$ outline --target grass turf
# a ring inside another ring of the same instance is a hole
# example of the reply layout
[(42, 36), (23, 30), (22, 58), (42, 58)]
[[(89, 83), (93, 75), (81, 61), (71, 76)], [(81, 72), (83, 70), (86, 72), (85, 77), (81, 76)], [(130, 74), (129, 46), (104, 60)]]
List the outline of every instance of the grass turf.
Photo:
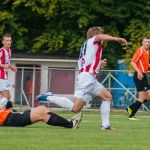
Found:
[[(149, 150), (149, 141), (148, 143), (150, 132), (150, 119), (149, 115), (145, 115), (139, 114), (138, 121), (130, 121), (127, 119), (127, 115), (119, 112), (111, 115), (111, 122), (113, 126), (117, 128), (117, 131), (100, 131), (100, 116), (98, 112), (84, 112), (82, 121), (78, 130), (70, 129), (66, 129), (58, 127), (54, 127), (46, 125), (43, 123), (38, 123), (27, 127), (21, 128), (4, 127), (0, 127), (0, 149), (5, 150), (11, 150), (9, 149), (18, 150), (128, 150), (126, 149), (135, 150)], [(70, 113), (65, 113), (62, 112), (58, 114), (68, 118), (74, 115)]]

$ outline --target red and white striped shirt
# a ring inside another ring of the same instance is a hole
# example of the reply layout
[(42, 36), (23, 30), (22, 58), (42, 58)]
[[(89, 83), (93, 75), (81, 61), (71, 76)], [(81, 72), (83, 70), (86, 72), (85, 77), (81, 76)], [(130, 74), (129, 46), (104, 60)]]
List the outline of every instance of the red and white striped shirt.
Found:
[(83, 45), (80, 50), (80, 54), (78, 62), (78, 66), (80, 73), (83, 72), (88, 72), (95, 75), (97, 74), (100, 67), (100, 63), (102, 52), (102, 46), (101, 42), (96, 41), (95, 38), (96, 37), (91, 37), (93, 38), (88, 39)]
[[(0, 50), (0, 64), (5, 64), (3, 65), (8, 64), (10, 64), (11, 53), (11, 49), (7, 50), (9, 51), (6, 50), (2, 47)], [(0, 79), (7, 79), (8, 77), (8, 69), (4, 68), (5, 67), (0, 67)]]

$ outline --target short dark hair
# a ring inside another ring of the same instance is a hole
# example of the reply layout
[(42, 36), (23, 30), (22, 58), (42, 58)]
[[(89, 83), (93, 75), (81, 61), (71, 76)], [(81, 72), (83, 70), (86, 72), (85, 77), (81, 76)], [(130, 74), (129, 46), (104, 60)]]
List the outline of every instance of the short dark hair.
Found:
[(2, 40), (4, 40), (5, 37), (11, 37), (11, 34), (5, 34), (2, 36)]

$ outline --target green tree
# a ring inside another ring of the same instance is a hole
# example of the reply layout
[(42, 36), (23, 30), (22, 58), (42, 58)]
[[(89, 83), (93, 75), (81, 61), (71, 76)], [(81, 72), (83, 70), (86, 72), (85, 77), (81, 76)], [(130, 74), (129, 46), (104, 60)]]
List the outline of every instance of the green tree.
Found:
[(2, 0), (0, 3), (0, 36), (4, 33), (8, 32), (12, 33), (14, 41), (13, 45), (15, 52), (52, 55), (57, 55), (68, 57), (78, 57), (79, 52), (81, 44), (84, 42), (86, 34), (87, 29), (92, 26), (98, 25), (104, 28), (105, 32), (111, 35), (116, 36), (122, 36), (126, 37), (129, 41), (129, 45), (127, 49), (123, 48), (120, 44), (117, 44), (113, 42), (109, 43), (104, 43), (104, 52), (103, 57), (106, 57), (108, 61), (108, 66), (111, 67), (116, 65), (117, 59), (122, 58), (130, 59), (132, 54), (132, 49), (137, 46), (140, 40), (144, 34), (149, 34), (149, 22), (150, 4), (149, 0), (83, 0), (77, 0), (75, 1), (69, 0), (7, 0)]

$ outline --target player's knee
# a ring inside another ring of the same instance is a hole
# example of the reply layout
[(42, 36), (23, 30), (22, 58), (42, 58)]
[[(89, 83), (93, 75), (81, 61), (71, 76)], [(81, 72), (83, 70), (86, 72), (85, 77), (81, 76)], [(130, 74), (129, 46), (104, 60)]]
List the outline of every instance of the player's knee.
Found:
[(109, 92), (109, 94), (107, 94), (105, 100), (111, 101), (112, 100), (112, 96)]
[(138, 96), (139, 101), (143, 103), (145, 100), (146, 99), (147, 99), (149, 98), (145, 95), (139, 95), (139, 98)]
[(40, 114), (45, 114), (49, 111), (48, 110), (45, 106), (38, 106), (37, 109), (39, 110)]
[(109, 100), (112, 100), (112, 95), (110, 93)]
[(73, 107), (71, 111), (75, 113), (79, 112), (81, 109), (77, 108), (78, 107)]
[(147, 95), (145, 98), (146, 100), (150, 100), (150, 95)]

